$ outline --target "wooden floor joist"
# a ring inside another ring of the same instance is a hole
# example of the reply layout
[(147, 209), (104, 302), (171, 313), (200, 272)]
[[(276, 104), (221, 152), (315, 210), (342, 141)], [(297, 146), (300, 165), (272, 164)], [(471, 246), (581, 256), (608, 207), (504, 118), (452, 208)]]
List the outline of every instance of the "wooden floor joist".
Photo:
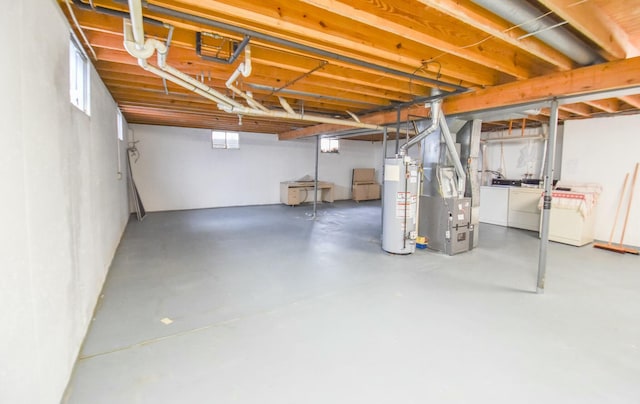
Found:
[[(443, 102), (443, 111), (449, 115), (459, 114), (493, 109), (543, 101), (559, 97), (575, 96), (607, 91), (640, 87), (640, 57), (629, 59), (621, 60), (543, 76), (449, 97)], [(285, 140), (327, 133), (345, 128), (337, 126), (317, 125), (311, 127), (279, 134), (280, 140)], [(363, 122), (379, 124), (388, 124), (394, 122), (397, 116), (395, 111), (388, 111), (360, 118)], [(417, 106), (407, 110), (402, 110), (401, 120), (406, 120), (408, 113), (425, 115), (425, 107)]]

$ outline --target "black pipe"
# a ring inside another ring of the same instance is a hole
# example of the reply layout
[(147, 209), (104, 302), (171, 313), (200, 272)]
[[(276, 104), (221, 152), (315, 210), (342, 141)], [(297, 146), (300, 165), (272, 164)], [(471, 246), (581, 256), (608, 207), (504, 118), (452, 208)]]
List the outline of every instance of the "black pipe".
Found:
[(237, 59), (249, 42), (251, 37), (246, 35), (244, 37), (242, 41), (238, 45), (229, 59), (226, 59), (205, 55), (202, 54), (202, 32), (196, 32), (196, 54), (204, 60), (227, 64), (231, 64)]
[(360, 112), (360, 115), (364, 115), (401, 108), (409, 107), (419, 103), (423, 103), (430, 102), (434, 100), (439, 98), (444, 99), (447, 97), (455, 95), (464, 93), (468, 91), (468, 89), (464, 89), (460, 90), (456, 89), (456, 90), (449, 92), (443, 91), (439, 94), (434, 96), (435, 95), (426, 96), (415, 98), (410, 101), (399, 103), (394, 103), (363, 111)]
[[(99, 6), (93, 6), (90, 4), (85, 3), (80, 0), (72, 0), (74, 5), (81, 9), (93, 11), (103, 14), (108, 15), (124, 18), (130, 19), (130, 14), (127, 12), (112, 9)], [(142, 17), (144, 22), (153, 25), (162, 26), (166, 25), (164, 23), (158, 20), (146, 17)]]

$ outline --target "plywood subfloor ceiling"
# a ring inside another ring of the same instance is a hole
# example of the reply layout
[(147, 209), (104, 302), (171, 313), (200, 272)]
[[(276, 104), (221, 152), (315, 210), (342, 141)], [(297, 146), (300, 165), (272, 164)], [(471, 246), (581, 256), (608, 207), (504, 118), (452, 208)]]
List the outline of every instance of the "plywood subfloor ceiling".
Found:
[[(271, 110), (283, 110), (277, 97), (285, 98), (295, 111), (344, 119), (354, 119), (347, 110), (364, 122), (388, 124), (429, 116), (423, 100), (435, 86), (446, 92), (461, 91), (445, 99), (443, 108), (447, 114), (460, 114), (534, 102), (560, 96), (602, 93), (561, 103), (559, 120), (576, 119), (610, 114), (635, 113), (640, 109), (640, 64), (640, 3), (636, 0), (550, 0), (532, 1), (404, 0), (152, 0), (143, 6), (146, 36), (164, 41), (172, 31), (167, 63), (222, 93), (233, 95), (224, 84), (245, 56), (240, 52), (234, 63), (224, 63), (248, 34), (254, 68), (249, 78), (240, 76), (236, 86), (245, 91), (251, 91), (255, 99)], [(337, 125), (231, 114), (221, 111), (215, 103), (143, 70), (123, 48), (123, 18), (129, 11), (127, 1), (89, 0), (60, 0), (60, 6), (75, 27), (65, 1), (69, 2), (87, 41), (81, 40), (97, 71), (130, 123), (152, 124), (280, 134), (281, 140), (337, 132), (344, 128)], [(529, 126), (548, 121), (549, 110), (543, 106), (520, 117), (500, 117), (483, 120), (485, 130)], [(568, 36), (581, 44), (583, 56), (570, 55), (553, 42)], [(529, 17), (523, 17), (528, 25), (516, 20), (523, 7), (557, 28), (545, 29)], [(482, 3), (501, 3), (511, 8), (507, 13), (486, 9)], [(537, 37), (546, 33), (554, 35), (551, 41)]]

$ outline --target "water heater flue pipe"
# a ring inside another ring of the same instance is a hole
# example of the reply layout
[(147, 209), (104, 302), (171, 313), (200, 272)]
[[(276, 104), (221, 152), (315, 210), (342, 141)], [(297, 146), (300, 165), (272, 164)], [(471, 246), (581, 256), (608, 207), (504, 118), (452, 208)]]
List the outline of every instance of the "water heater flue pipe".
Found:
[(444, 138), (447, 149), (453, 162), (458, 179), (458, 197), (464, 197), (466, 186), (466, 173), (461, 163), (459, 154), (455, 146), (455, 143), (447, 125), (446, 118), (442, 112), (440, 115), (440, 125), (443, 139)]
[(438, 129), (439, 125), (439, 118), (438, 118), (441, 114), (441, 107), (442, 99), (437, 99), (431, 102), (431, 110), (432, 124), (425, 130), (401, 146), (399, 150), (399, 155), (406, 155), (408, 149), (418, 143), (426, 137)]

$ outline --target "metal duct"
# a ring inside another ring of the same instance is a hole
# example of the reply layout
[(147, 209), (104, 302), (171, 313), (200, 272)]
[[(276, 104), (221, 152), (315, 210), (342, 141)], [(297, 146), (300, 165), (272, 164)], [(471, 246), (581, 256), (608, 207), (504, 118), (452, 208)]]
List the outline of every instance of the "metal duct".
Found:
[(442, 135), (448, 152), (454, 165), (455, 171), (457, 175), (457, 185), (458, 197), (462, 198), (465, 194), (466, 184), (466, 173), (463, 167), (452, 135), (449, 130), (444, 113), (441, 112), (440, 117), (440, 126)]
[(581, 65), (589, 65), (601, 62), (603, 59), (592, 49), (566, 29), (559, 27), (557, 23), (548, 17), (540, 18), (541, 12), (536, 8), (525, 1), (521, 0), (512, 0), (508, 1), (500, 0), (473, 0), (471, 1), (488, 10), (528, 32), (533, 34), (538, 38), (567, 56), (576, 62)]
[[(406, 155), (408, 149), (421, 141), (439, 128), (439, 119), (441, 112), (441, 107), (442, 99), (438, 98), (431, 102), (431, 125), (425, 129), (419, 132), (417, 136), (416, 136), (400, 147), (399, 154), (402, 156)], [(438, 89), (432, 88), (432, 95), (440, 95), (441, 93)], [(398, 127), (397, 132), (398, 134), (400, 131)]]

